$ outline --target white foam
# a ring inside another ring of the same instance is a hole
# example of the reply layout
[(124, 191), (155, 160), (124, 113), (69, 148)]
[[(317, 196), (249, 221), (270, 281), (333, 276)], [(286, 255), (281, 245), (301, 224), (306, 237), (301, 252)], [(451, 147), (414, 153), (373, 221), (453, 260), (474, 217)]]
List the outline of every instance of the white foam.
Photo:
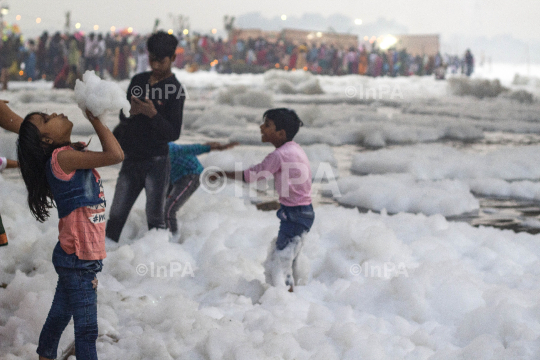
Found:
[(540, 146), (525, 146), (505, 148), (488, 152), (484, 154), (464, 152), (451, 147), (437, 144), (423, 144), (404, 148), (384, 149), (374, 152), (366, 152), (355, 155), (351, 169), (356, 173), (364, 174), (409, 173), (417, 179), (464, 179), (491, 178), (511, 180), (516, 179), (536, 179), (540, 177), (540, 169), (537, 165), (540, 161)]
[(339, 203), (378, 211), (385, 209), (391, 213), (407, 212), (418, 213), (423, 213), (428, 215), (441, 214), (445, 216), (451, 216), (473, 211), (479, 209), (479, 203), (471, 193), (468, 185), (462, 181), (452, 180), (442, 180), (434, 181), (428, 180), (418, 181), (408, 174), (401, 175), (371, 175), (362, 177), (352, 176), (337, 180), (340, 194), (334, 197)]
[[(329, 205), (317, 206), (314, 226), (307, 236), (302, 253), (312, 271), (306, 286), (297, 286), (294, 293), (265, 285), (263, 263), (270, 245), (280, 226), (274, 212), (260, 212), (244, 197), (236, 198), (233, 184), (215, 196), (198, 190), (178, 213), (182, 244), (168, 242), (166, 233), (147, 230), (144, 192), (136, 201), (122, 235), (119, 249), (108, 252), (103, 273), (98, 274), (99, 357), (106, 359), (362, 359), (538, 359), (540, 355), (540, 286), (538, 236), (447, 221), (440, 213), (452, 213), (474, 208), (466, 189), (486, 194), (537, 199), (536, 179), (540, 176), (537, 146), (488, 146), (482, 150), (456, 150), (444, 145), (414, 143), (474, 137), (487, 131), (538, 133), (538, 105), (515, 104), (503, 98), (479, 101), (447, 95), (445, 83), (428, 78), (372, 79), (356, 76), (317, 76), (325, 95), (274, 94), (274, 102), (290, 101), (307, 122), (298, 135), (317, 145), (305, 149), (312, 162), (336, 163), (345, 174), (350, 166), (343, 158), (345, 151), (356, 172), (373, 174), (359, 181), (354, 177), (340, 179), (344, 195), (357, 196), (383, 208), (378, 214)], [(53, 208), (51, 219), (40, 225), (27, 210), (25, 187), (12, 169), (0, 175), (0, 211), (11, 244), (0, 249), (0, 295), (0, 352), (9, 359), (35, 358), (38, 338), (53, 297), (57, 278), (50, 259), (58, 234), (58, 219)], [(185, 136), (199, 142), (205, 132), (250, 138), (258, 146), (245, 146), (245, 154), (236, 149), (201, 157), (205, 165), (234, 165), (234, 161), (258, 162), (273, 148), (262, 147), (255, 123), (260, 122), (263, 109), (215, 104), (216, 92), (223, 86), (244, 85), (253, 90), (264, 90), (264, 75), (225, 75), (201, 72), (193, 74), (175, 72), (192, 96), (186, 104)], [(35, 109), (80, 114), (70, 91), (47, 90), (42, 82), (31, 89), (25, 86), (2, 94), (19, 114)], [(344, 103), (346, 86), (400, 85), (408, 105), (396, 107), (379, 103)], [(112, 201), (117, 169), (103, 169), (106, 199)], [(65, 349), (74, 338), (72, 323), (61, 336), (60, 349)], [(358, 145), (394, 146), (371, 152), (355, 146), (331, 147), (345, 143)], [(14, 137), (4, 136), (1, 150), (9, 154), (14, 148)], [(389, 216), (393, 205), (396, 211), (439, 213), (432, 215), (404, 213)], [(136, 272), (141, 263), (149, 268), (143, 277)], [(183, 266), (169, 277), (172, 263)], [(181, 275), (188, 262), (194, 272)], [(111, 125), (118, 120), (116, 116), (107, 117)]]
[(127, 100), (125, 92), (114, 82), (103, 80), (96, 75), (94, 71), (86, 71), (83, 75), (83, 81), (76, 79), (75, 92), (75, 98), (80, 109), (84, 111), (87, 109), (91, 111), (94, 116), (99, 117), (103, 115), (107, 112), (116, 112), (123, 110), (124, 114), (129, 114), (130, 104)]

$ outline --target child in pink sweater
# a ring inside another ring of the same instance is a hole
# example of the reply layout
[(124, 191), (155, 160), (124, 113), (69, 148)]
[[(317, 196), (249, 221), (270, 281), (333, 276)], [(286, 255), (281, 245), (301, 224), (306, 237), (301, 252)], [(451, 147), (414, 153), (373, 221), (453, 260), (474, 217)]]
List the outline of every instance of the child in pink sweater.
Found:
[(267, 282), (275, 286), (283, 284), (289, 286), (289, 291), (293, 292), (293, 287), (297, 281), (296, 261), (303, 245), (304, 234), (309, 232), (314, 220), (314, 214), (311, 197), (311, 173), (309, 161), (304, 151), (293, 139), (303, 123), (292, 109), (279, 108), (266, 111), (263, 116), (264, 122), (260, 127), (262, 142), (269, 142), (277, 148), (260, 163), (240, 173), (226, 172), (228, 178), (239, 178), (246, 182), (252, 182), (273, 176), (276, 190), (279, 196), (280, 208), (276, 214), (281, 221), (275, 247), (267, 259), (265, 273)]

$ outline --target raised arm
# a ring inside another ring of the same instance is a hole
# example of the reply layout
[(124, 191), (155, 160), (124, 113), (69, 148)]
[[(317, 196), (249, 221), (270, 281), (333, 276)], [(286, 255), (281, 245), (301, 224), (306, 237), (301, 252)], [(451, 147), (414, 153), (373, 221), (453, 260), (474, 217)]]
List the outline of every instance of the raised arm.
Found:
[(8, 101), (0, 100), (0, 127), (18, 134), (20, 126), (23, 120), (23, 118), (13, 112), (7, 105)]
[(101, 122), (99, 118), (95, 117), (87, 110), (86, 113), (97, 134), (102, 146), (103, 151), (99, 152), (94, 152), (88, 151), (84, 152), (78, 151), (61, 151), (58, 155), (58, 163), (64, 172), (68, 174), (77, 169), (89, 169), (113, 165), (123, 161), (124, 157), (124, 153), (117, 140), (110, 130)]
[(183, 145), (175, 144), (171, 142), (169, 146), (170, 152), (178, 156), (193, 155), (199, 155), (210, 151), (212, 147), (208, 144), (197, 144)]

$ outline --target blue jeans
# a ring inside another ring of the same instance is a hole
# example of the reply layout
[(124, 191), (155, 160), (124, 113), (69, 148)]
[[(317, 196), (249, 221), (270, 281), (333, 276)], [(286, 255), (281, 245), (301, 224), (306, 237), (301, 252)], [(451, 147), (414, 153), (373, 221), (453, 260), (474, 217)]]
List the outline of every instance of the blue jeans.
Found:
[(75, 254), (66, 254), (58, 243), (53, 252), (53, 264), (58, 275), (58, 282), (52, 305), (40, 335), (37, 353), (41, 356), (50, 359), (57, 359), (57, 349), (61, 335), (73, 315), (74, 321), (75, 341), (76, 360), (97, 360), (96, 340), (98, 335), (97, 312), (97, 289), (93, 289), (92, 280), (96, 279), (96, 273), (102, 270), (102, 260), (79, 260)]
[(283, 250), (291, 241), (295, 236), (301, 236), (310, 230), (313, 224), (315, 215), (311, 203), (310, 205), (294, 206), (293, 207), (282, 205), (281, 206), (276, 215), (281, 221), (276, 244), (277, 250)]
[(169, 184), (170, 170), (170, 163), (168, 155), (157, 156), (150, 159), (142, 160), (125, 159), (122, 165), (117, 182), (114, 196), (109, 214), (109, 219), (106, 226), (106, 236), (115, 241), (118, 242), (123, 228), (130, 212), (141, 191), (145, 188), (146, 196), (146, 212), (148, 227), (150, 229), (156, 228), (161, 229), (166, 229), (165, 214), (165, 201), (167, 194)]

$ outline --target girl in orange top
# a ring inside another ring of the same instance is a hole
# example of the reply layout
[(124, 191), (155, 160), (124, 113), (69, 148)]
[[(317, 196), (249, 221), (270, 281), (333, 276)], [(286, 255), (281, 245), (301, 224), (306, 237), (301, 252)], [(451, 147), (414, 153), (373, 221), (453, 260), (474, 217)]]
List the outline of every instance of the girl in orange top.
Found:
[(97, 321), (97, 279), (95, 274), (102, 269), (102, 260), (105, 256), (105, 203), (99, 175), (94, 168), (116, 164), (123, 160), (123, 151), (111, 131), (96, 117), (88, 111), (85, 112), (95, 130), (103, 148), (101, 152), (84, 151), (84, 144), (71, 142), (72, 122), (62, 114), (29, 113), (20, 125), (17, 149), (21, 173), (28, 191), (28, 204), (34, 217), (41, 222), (47, 220), (53, 199), (59, 212), (59, 240), (53, 252), (53, 264), (58, 275), (58, 283), (50, 311), (40, 336), (37, 352), (40, 360), (52, 359), (56, 358), (58, 344), (63, 331), (73, 315), (75, 326), (75, 346), (77, 359), (97, 359), (96, 342), (98, 332)]

